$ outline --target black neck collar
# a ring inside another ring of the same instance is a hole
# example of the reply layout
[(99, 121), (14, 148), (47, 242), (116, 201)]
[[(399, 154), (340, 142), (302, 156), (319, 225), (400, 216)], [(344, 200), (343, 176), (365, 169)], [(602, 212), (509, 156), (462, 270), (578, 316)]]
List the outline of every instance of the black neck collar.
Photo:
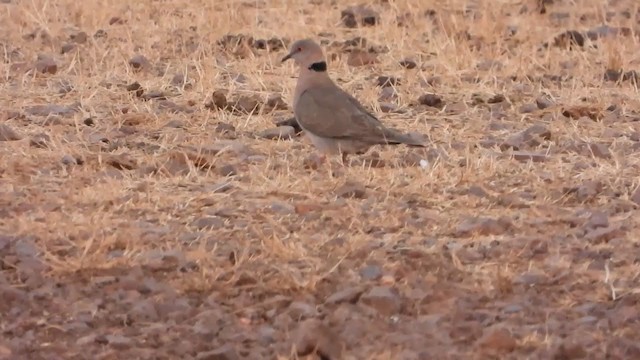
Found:
[(311, 64), (308, 68), (308, 69), (316, 72), (326, 72), (327, 70), (327, 63), (324, 61), (320, 61), (322, 62), (318, 62)]

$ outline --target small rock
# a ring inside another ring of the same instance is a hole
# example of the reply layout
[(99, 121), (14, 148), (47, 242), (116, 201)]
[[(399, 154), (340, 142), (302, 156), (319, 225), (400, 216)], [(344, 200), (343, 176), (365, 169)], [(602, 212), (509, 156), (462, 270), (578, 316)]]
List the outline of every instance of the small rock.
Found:
[(62, 157), (61, 161), (63, 165), (76, 165), (78, 164), (76, 159), (72, 156), (67, 154)]
[(39, 133), (41, 134), (34, 135), (30, 140), (30, 146), (38, 148), (47, 148), (50, 141), (50, 136), (44, 133)]
[(196, 360), (240, 360), (241, 358), (239, 354), (231, 344), (226, 344), (214, 350), (209, 351), (205, 352), (199, 352), (196, 356)]
[(131, 339), (121, 335), (107, 335), (106, 338), (108, 344), (112, 347), (118, 350), (124, 350), (129, 349), (133, 346), (133, 342)]
[(219, 229), (224, 227), (224, 221), (222, 218), (215, 216), (211, 216), (209, 217), (203, 217), (198, 219), (192, 223), (192, 227), (193, 226), (200, 230), (209, 229)]
[(366, 189), (364, 185), (360, 183), (351, 182), (347, 182), (338, 188), (335, 192), (337, 197), (344, 198), (349, 198), (364, 199), (366, 196)]
[(579, 119), (583, 117), (587, 117), (592, 120), (597, 121), (601, 119), (603, 115), (599, 108), (592, 106), (574, 106), (562, 110), (562, 115), (568, 118), (575, 119)]
[(249, 95), (239, 95), (236, 99), (231, 105), (231, 111), (243, 114), (248, 114), (252, 113), (258, 109), (261, 103), (261, 99), (255, 96)]
[(351, 6), (341, 11), (341, 16), (342, 22), (346, 27), (350, 28), (354, 28), (360, 26), (373, 26), (379, 23), (379, 16), (377, 12), (370, 8), (364, 5), (358, 5), (356, 6)]
[(378, 62), (376, 54), (371, 53), (358, 49), (354, 49), (348, 56), (347, 63), (349, 66), (356, 67), (374, 64)]
[(126, 153), (121, 153), (123, 154), (111, 155), (105, 157), (105, 163), (119, 170), (132, 170), (137, 168), (137, 162), (133, 159)]
[(147, 322), (153, 322), (158, 321), (159, 315), (153, 303), (149, 298), (145, 300), (137, 301), (129, 310), (129, 315), (131, 319), (139, 323)]
[(41, 73), (56, 74), (57, 70), (57, 65), (55, 61), (51, 56), (45, 55), (38, 55), (38, 56), (35, 67), (37, 71)]
[(122, 18), (117, 16), (112, 16), (109, 21), (109, 25), (120, 24), (124, 24), (125, 22)]
[(380, 266), (374, 265), (367, 265), (360, 270), (360, 275), (363, 280), (377, 280), (381, 278), (383, 274), (381, 269)]
[(34, 116), (47, 116), (56, 115), (65, 117), (69, 117), (76, 113), (77, 109), (73, 107), (69, 106), (53, 104), (45, 104), (43, 105), (35, 105), (27, 107), (24, 110), (26, 114)]
[(179, 87), (186, 86), (188, 83), (188, 81), (185, 75), (181, 73), (176, 73), (172, 78), (170, 84), (171, 82), (171, 85)]
[(78, 44), (82, 44), (86, 43), (88, 39), (88, 35), (87, 33), (83, 31), (79, 31), (79, 32), (70, 35), (70, 40)]
[(341, 341), (337, 334), (330, 329), (318, 319), (309, 319), (302, 322), (294, 333), (294, 345), (298, 356), (306, 356), (315, 353), (319, 355), (320, 359), (341, 359)]
[(403, 67), (407, 69), (413, 69), (417, 67), (417, 66), (416, 62), (410, 59), (402, 59), (399, 64)]
[(504, 153), (508, 156), (516, 160), (522, 162), (526, 162), (530, 161), (535, 162), (543, 162), (549, 159), (546, 154), (542, 153), (523, 151), (512, 151), (514, 152)]
[(272, 140), (289, 140), (295, 136), (295, 129), (290, 126), (278, 126), (278, 127), (261, 131), (258, 135), (259, 137)]
[(519, 109), (519, 112), (522, 114), (532, 113), (538, 110), (538, 106), (535, 104), (529, 103), (525, 103), (527, 104), (523, 104)]
[(491, 352), (502, 353), (509, 353), (515, 350), (517, 343), (509, 331), (501, 328), (501, 329), (490, 330), (487, 334), (483, 335), (477, 342), (477, 345), (483, 350)]
[(473, 234), (477, 234), (482, 236), (487, 235), (499, 235), (504, 233), (512, 227), (512, 223), (510, 219), (506, 217), (502, 217), (497, 219), (482, 217), (470, 218), (463, 221), (456, 227), (455, 235), (459, 237), (464, 236), (468, 236)]
[(362, 287), (349, 287), (338, 291), (329, 296), (325, 301), (325, 303), (330, 304), (337, 304), (346, 302), (351, 303), (356, 303), (361, 295), (365, 289)]
[(420, 96), (418, 100), (419, 103), (430, 107), (441, 108), (444, 104), (444, 103), (441, 98), (437, 95), (433, 94), (425, 94), (421, 96)]
[(22, 136), (12, 128), (8, 125), (4, 124), (0, 124), (0, 141), (17, 141), (22, 139)]
[(388, 87), (395, 86), (393, 87), (400, 85), (400, 79), (396, 77), (390, 76), (379, 76), (376, 81), (376, 85), (380, 87)]
[(237, 170), (235, 166), (230, 164), (225, 164), (217, 169), (217, 173), (222, 176), (224, 177), (237, 175)]
[(596, 210), (590, 215), (589, 219), (585, 225), (585, 227), (594, 229), (597, 228), (608, 227), (609, 225), (609, 217), (607, 213), (603, 211)]
[(273, 94), (268, 97), (265, 108), (269, 110), (286, 110), (288, 109), (288, 105), (286, 103), (282, 98), (280, 94)]
[(294, 301), (288, 306), (287, 311), (290, 317), (296, 321), (299, 321), (303, 319), (310, 318), (314, 317), (318, 315), (318, 311), (317, 311), (315, 306), (311, 304), (304, 302), (298, 301)]
[(134, 70), (138, 71), (151, 68), (151, 65), (149, 61), (144, 55), (139, 54), (134, 56), (129, 60), (129, 64)]
[(589, 143), (588, 147), (591, 153), (594, 156), (598, 158), (605, 159), (609, 159), (613, 156), (612, 155), (608, 148), (605, 144), (599, 143)]
[(553, 359), (558, 360), (568, 360), (581, 359), (586, 358), (588, 354), (586, 350), (584, 349), (583, 345), (579, 344), (562, 343), (558, 347), (553, 355)]
[(292, 117), (287, 119), (281, 120), (277, 122), (276, 123), (277, 126), (288, 126), (293, 127), (295, 131), (295, 135), (302, 133), (302, 129), (298, 123), (295, 117)]
[(217, 133), (224, 134), (232, 134), (236, 131), (235, 127), (231, 124), (221, 122), (216, 125), (215, 130)]
[[(640, 187), (638, 187), (633, 193), (630, 197), (630, 200), (637, 204), (638, 205), (640, 205)], [(0, 132), (1, 134), (1, 130)]]
[(380, 111), (384, 113), (388, 113), (393, 112), (398, 110), (398, 106), (392, 103), (385, 102), (381, 102), (380, 104), (379, 102)]
[(76, 49), (77, 45), (75, 44), (70, 43), (66, 43), (61, 46), (60, 54), (64, 54), (68, 53)]
[(402, 309), (402, 299), (395, 289), (384, 286), (377, 286), (365, 293), (360, 297), (359, 302), (360, 302), (375, 309), (384, 316), (391, 316), (399, 313)]
[(588, 232), (585, 236), (586, 240), (592, 243), (606, 243), (615, 238), (624, 236), (626, 232), (619, 226), (612, 225), (610, 226), (597, 228)]
[(502, 94), (495, 94), (487, 100), (488, 105), (489, 104), (493, 104), (500, 103), (506, 101), (506, 97)]
[(541, 96), (535, 99), (537, 100), (535, 100), (537, 108), (540, 109), (545, 109), (550, 107), (554, 105), (553, 101), (549, 98), (545, 96)]

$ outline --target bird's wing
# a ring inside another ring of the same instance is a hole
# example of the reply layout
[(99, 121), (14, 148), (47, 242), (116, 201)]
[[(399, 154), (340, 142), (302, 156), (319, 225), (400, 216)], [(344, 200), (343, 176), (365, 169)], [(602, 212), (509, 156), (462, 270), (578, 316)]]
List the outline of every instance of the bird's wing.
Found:
[(360, 140), (374, 144), (398, 142), (398, 133), (391, 129), (386, 128), (376, 117), (371, 114), (354, 98), (337, 88), (324, 86), (326, 87), (311, 87), (304, 91), (299, 97), (295, 111), (296, 118), (302, 127), (315, 135), (328, 138)]

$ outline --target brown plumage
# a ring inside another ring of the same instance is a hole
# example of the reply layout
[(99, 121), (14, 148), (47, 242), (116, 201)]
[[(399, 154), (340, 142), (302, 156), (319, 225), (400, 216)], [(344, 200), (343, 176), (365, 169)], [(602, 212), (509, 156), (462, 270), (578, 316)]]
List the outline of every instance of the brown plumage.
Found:
[(403, 144), (424, 147), (424, 143), (409, 136), (384, 126), (379, 119), (366, 110), (357, 99), (347, 93), (334, 83), (327, 73), (327, 67), (323, 52), (320, 46), (311, 39), (302, 39), (292, 44), (289, 54), (284, 57), (282, 62), (292, 58), (300, 68), (299, 78), (294, 92), (293, 107), (295, 116), (299, 124), (316, 148), (324, 154), (343, 154), (343, 159), (349, 154), (362, 153), (368, 150), (371, 146), (380, 144), (385, 145)]

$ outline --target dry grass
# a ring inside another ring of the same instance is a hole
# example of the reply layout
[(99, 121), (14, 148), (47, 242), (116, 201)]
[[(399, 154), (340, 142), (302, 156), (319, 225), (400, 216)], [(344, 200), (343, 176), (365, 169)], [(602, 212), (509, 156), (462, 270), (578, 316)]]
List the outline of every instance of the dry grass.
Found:
[[(290, 358), (290, 337), (300, 317), (321, 317), (338, 339), (345, 359), (483, 358), (495, 350), (513, 358), (549, 358), (580, 348), (595, 358), (631, 358), (638, 355), (639, 313), (638, 216), (638, 141), (640, 101), (634, 84), (603, 81), (605, 69), (640, 70), (636, 35), (598, 39), (595, 47), (572, 49), (540, 46), (565, 30), (586, 30), (602, 23), (607, 11), (630, 11), (631, 19), (615, 15), (608, 24), (638, 29), (637, 5), (627, 0), (608, 7), (596, 0), (566, 1), (549, 6), (545, 15), (535, 11), (535, 1), (440, 1), (398, 0), (371, 2), (382, 18), (377, 26), (348, 29), (340, 26), (340, 10), (353, 3), (345, 1), (120, 1), (98, 2), (13, 0), (0, 6), (2, 56), (0, 98), (7, 115), (20, 111), (23, 116), (2, 121), (24, 137), (0, 144), (0, 255), (0, 286), (21, 290), (24, 297), (3, 309), (0, 348), (14, 358), (86, 358), (90, 353), (102, 358), (186, 358), (231, 343), (247, 358)], [(324, 170), (307, 170), (303, 161), (314, 149), (302, 138), (281, 142), (251, 136), (292, 115), (290, 109), (241, 115), (203, 107), (213, 90), (225, 88), (232, 97), (251, 93), (265, 99), (274, 92), (290, 103), (296, 75), (293, 65), (278, 63), (285, 50), (237, 56), (222, 51), (215, 43), (227, 34), (249, 34), (257, 39), (310, 37), (338, 42), (358, 36), (390, 50), (379, 54), (377, 65), (349, 67), (345, 53), (330, 49), (330, 76), (393, 127), (426, 134), (442, 156), (431, 160), (428, 167), (396, 165), (417, 152), (399, 146), (376, 149), (389, 166), (372, 168), (357, 161), (334, 178)], [(503, 156), (498, 146), (510, 136), (535, 124), (544, 124), (552, 138), (526, 150), (549, 155), (545, 162), (523, 162)], [(399, 293), (379, 300), (403, 305), (391, 317), (382, 305), (324, 303), (336, 291), (362, 285), (365, 292), (376, 286), (391, 287)], [(398, 113), (379, 112), (376, 76), (391, 75), (403, 79), (396, 88)], [(192, 108), (192, 113), (171, 113), (156, 100), (142, 101), (123, 87), (136, 81), (147, 91), (164, 90), (172, 102)], [(69, 116), (34, 116), (25, 110), (34, 105), (79, 103), (79, 110)], [(54, 75), (23, 70), (40, 54), (53, 55), (58, 67)], [(598, 121), (566, 118), (563, 109), (591, 105), (605, 115)], [(335, 191), (347, 181), (366, 186), (365, 199), (338, 198)], [(605, 212), (612, 235), (595, 237), (589, 218), (597, 211)], [(224, 327), (214, 335), (198, 333), (196, 322), (212, 312)], [(416, 105), (419, 95), (437, 93), (447, 105), (443, 110)], [(524, 114), (519, 109), (544, 94), (558, 105)], [(69, 53), (60, 54), (61, 46), (82, 29), (89, 39)], [(137, 53), (150, 60), (151, 69), (135, 72), (127, 63)], [(205, 150), (231, 137), (238, 148), (212, 155)], [(158, 309), (155, 317), (132, 311), (139, 302), (151, 302)], [(466, 219), (479, 216), (496, 220), (463, 232)], [(501, 104), (473, 103), (473, 98), (486, 98), (503, 93), (508, 100)], [(381, 278), (362, 279), (361, 270), (369, 265), (383, 270)], [(186, 173), (162, 172), (163, 163), (175, 158)], [(82, 322), (85, 301), (93, 316), (87, 329), (70, 326)], [(582, 144), (601, 144), (611, 152), (610, 157), (597, 155)], [(185, 73), (192, 87), (170, 85), (175, 73)], [(491, 339), (495, 327), (509, 329), (512, 339)], [(404, 58), (413, 58), (420, 68), (407, 71), (397, 64)], [(45, 132), (50, 138), (44, 147), (33, 146), (30, 139)], [(310, 310), (296, 317), (290, 301), (307, 304)], [(123, 112), (147, 114), (126, 127)], [(219, 122), (235, 126), (234, 136), (216, 131)], [(120, 334), (133, 342), (120, 346), (109, 334)], [(65, 155), (84, 160), (80, 165), (64, 165)], [(50, 36), (30, 39), (26, 35), (39, 28)], [(271, 340), (263, 340), (265, 326), (275, 330)], [(406, 27), (397, 25), (398, 17), (410, 13)], [(472, 187), (481, 185), (488, 194), (475, 196)], [(235, 176), (222, 176), (223, 167), (234, 167)], [(172, 119), (182, 122), (183, 128), (165, 127)], [(480, 146), (493, 136), (496, 147)], [(85, 343), (77, 340), (88, 334), (97, 337)], [(422, 15), (429, 8), (437, 11), (433, 18)], [(554, 14), (565, 11), (571, 16), (560, 20)], [(61, 84), (71, 84), (71, 91), (60, 92)], [(124, 23), (108, 24), (115, 15)], [(102, 28), (107, 37), (92, 36)], [(210, 220), (213, 228), (198, 226)], [(44, 262), (36, 266), (29, 256)]]

